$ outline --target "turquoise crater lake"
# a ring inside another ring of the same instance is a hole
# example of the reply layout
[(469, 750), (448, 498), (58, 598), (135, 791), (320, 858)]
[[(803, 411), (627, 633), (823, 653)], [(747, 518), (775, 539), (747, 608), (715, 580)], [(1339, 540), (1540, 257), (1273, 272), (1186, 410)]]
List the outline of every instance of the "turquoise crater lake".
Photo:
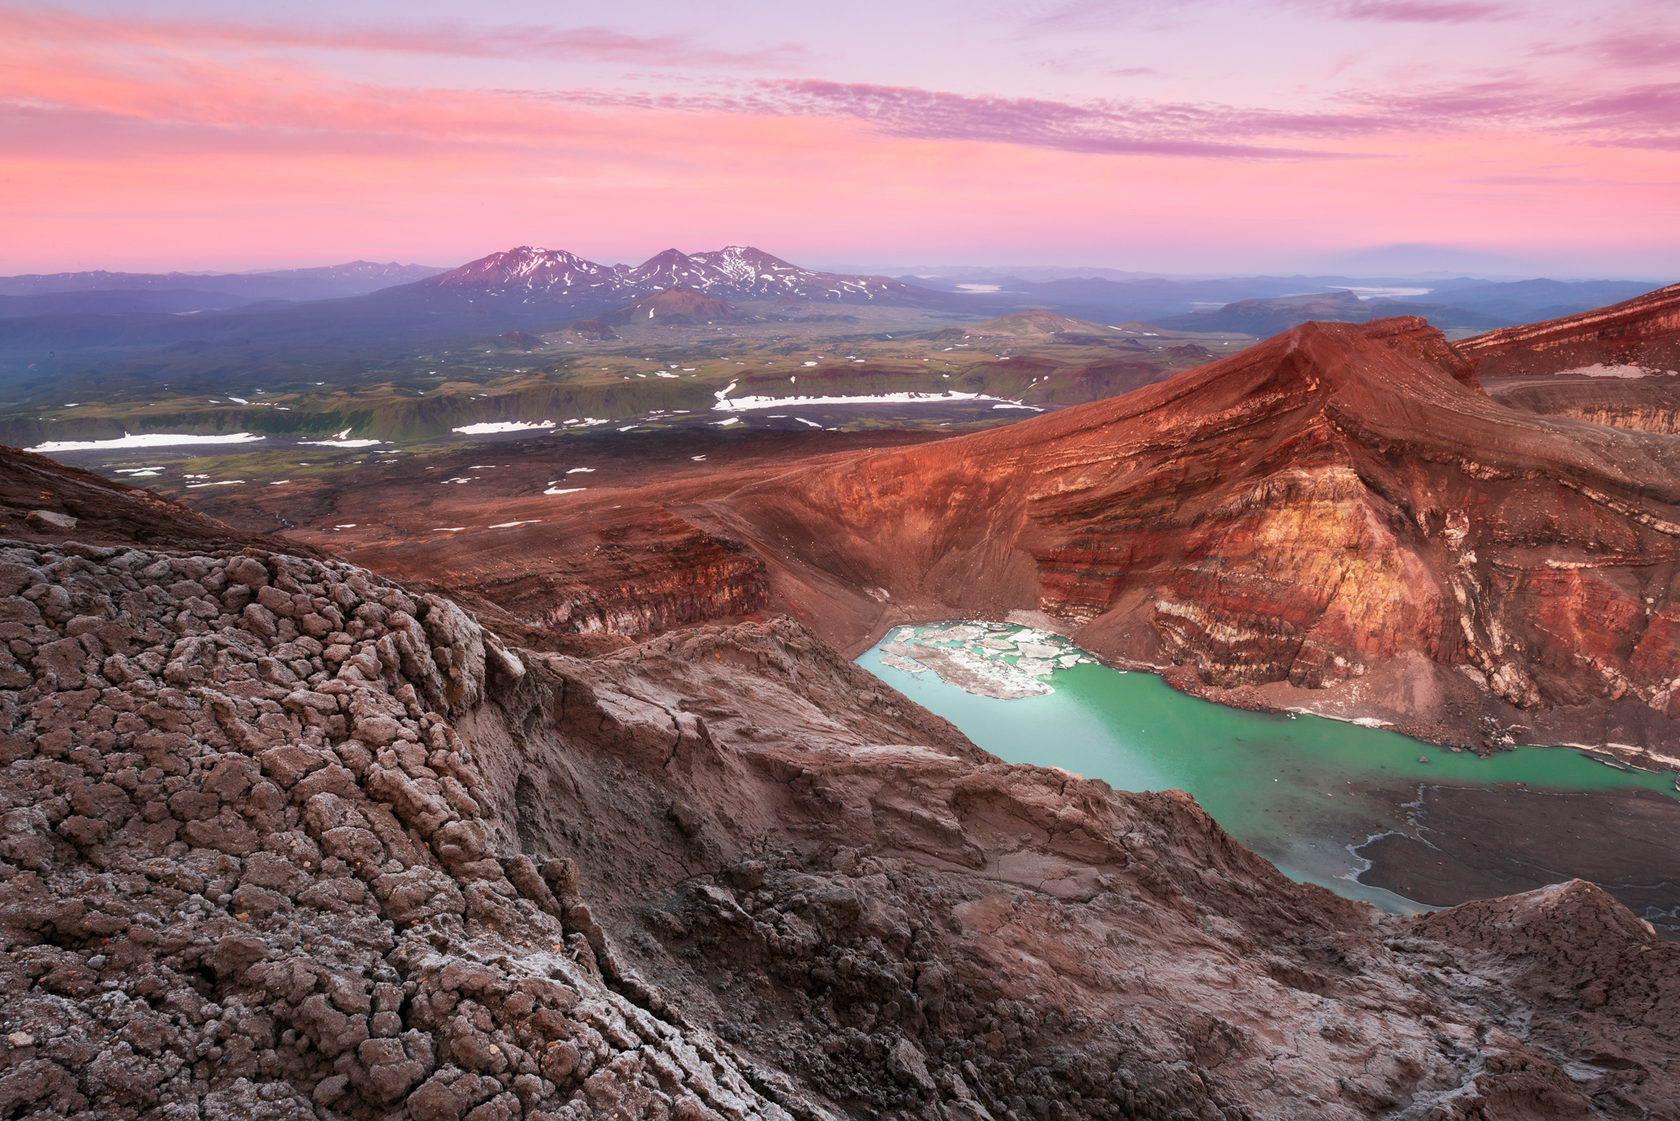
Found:
[(962, 622), (897, 627), (858, 659), (860, 664), (920, 704), (953, 722), (979, 746), (1007, 761), (1058, 767), (1130, 791), (1181, 789), (1190, 792), (1231, 835), (1276, 863), (1285, 874), (1391, 910), (1416, 910), (1418, 903), (1357, 879), (1371, 864), (1354, 850), (1385, 834), (1417, 835), (1423, 790), (1507, 788), (1537, 795), (1561, 792), (1658, 792), (1669, 797), (1657, 810), (1680, 814), (1673, 775), (1619, 770), (1569, 748), (1521, 747), (1485, 758), (1428, 745), (1388, 731), (1307, 715), (1252, 713), (1178, 694), (1153, 674), (1113, 670), (1058, 636), (1012, 625)]

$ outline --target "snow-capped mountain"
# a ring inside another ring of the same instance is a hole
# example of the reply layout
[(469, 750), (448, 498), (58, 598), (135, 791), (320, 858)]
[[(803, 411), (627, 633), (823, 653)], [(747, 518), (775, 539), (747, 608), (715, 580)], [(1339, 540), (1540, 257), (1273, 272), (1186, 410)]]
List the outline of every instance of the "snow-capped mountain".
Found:
[(494, 253), (422, 282), (420, 286), (497, 297), (517, 297), (528, 303), (532, 298), (553, 297), (567, 302), (586, 300), (625, 291), (632, 287), (626, 266), (607, 266), (580, 257), (567, 251), (523, 246)]
[(599, 264), (563, 250), (521, 247), (489, 255), (421, 283), (419, 287), (531, 304), (554, 302), (582, 307), (604, 297), (619, 296), (634, 299), (677, 286), (729, 301), (775, 298), (844, 302), (920, 302), (918, 298), (930, 295), (894, 279), (826, 273), (803, 268), (747, 245), (689, 255), (670, 248), (637, 266)]

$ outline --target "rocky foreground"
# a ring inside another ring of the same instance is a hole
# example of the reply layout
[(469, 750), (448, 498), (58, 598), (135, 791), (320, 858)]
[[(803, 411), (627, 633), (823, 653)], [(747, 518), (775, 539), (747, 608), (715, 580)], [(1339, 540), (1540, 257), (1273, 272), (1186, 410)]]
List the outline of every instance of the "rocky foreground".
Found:
[[(1582, 881), (1415, 918), (1391, 917), (1290, 881), (1227, 837), (1183, 794), (1129, 795), (1055, 771), (996, 763), (790, 621), (694, 628), (591, 659), (513, 650), (447, 599), (414, 593), (331, 558), (292, 556), (225, 539), (121, 488), (70, 476), (55, 490), (45, 461), (12, 459), (43, 485), (0, 494), (0, 673), (0, 1115), (10, 1118), (776, 1118), (906, 1117), (960, 1121), (1097, 1118), (1559, 1118), (1672, 1116), (1680, 1088), (1680, 949)], [(72, 514), (101, 485), (104, 517), (71, 527), (37, 513)]]

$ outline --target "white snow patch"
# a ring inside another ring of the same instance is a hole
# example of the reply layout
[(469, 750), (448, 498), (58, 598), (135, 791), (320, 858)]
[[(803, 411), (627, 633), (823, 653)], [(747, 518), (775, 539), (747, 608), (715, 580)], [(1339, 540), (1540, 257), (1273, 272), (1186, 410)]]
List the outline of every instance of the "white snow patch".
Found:
[(314, 441), (299, 441), (304, 445), (343, 448), (348, 449), (369, 447), (378, 445), (383, 442), (375, 439), (358, 439), (352, 440), (335, 438), (330, 440)]
[(228, 444), (265, 440), (263, 435), (241, 432), (227, 435), (210, 435), (158, 433), (132, 434), (109, 440), (77, 441), (50, 441), (25, 450), (41, 454), (68, 451), (161, 447), (194, 444)]
[(904, 391), (884, 394), (851, 396), (786, 397), (750, 396), (728, 400), (720, 399), (713, 407), (714, 411), (742, 412), (789, 406), (809, 407), (816, 406), (880, 404), (949, 404), (963, 402), (992, 403), (1006, 407), (1035, 408), (1018, 401), (982, 394), (956, 391), (941, 393)]
[(553, 496), (579, 492), (587, 489), (582, 487), (572, 488), (560, 488), (550, 487), (541, 492), (545, 495)]
[(530, 524), (538, 524), (539, 520), (520, 520), (501, 523), (490, 524), (487, 528), (512, 528)]
[(481, 422), (453, 428), (452, 432), (470, 435), (493, 434), (539, 429), (548, 429), (556, 426), (552, 419), (538, 422), (519, 421)]
[(1632, 365), (1612, 365), (1600, 363), (1595, 365), (1580, 367), (1559, 371), (1557, 376), (1582, 376), (1600, 378), (1639, 379), (1658, 375), (1663, 371)]

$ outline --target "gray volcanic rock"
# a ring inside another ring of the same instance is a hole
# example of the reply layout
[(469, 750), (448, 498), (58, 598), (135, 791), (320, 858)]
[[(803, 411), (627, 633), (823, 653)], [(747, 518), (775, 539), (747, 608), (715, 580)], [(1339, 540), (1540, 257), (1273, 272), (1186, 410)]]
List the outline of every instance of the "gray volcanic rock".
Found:
[(1660, 1116), (1672, 1106), (1680, 953), (1598, 890), (1579, 884), (1403, 920), (1292, 882), (1228, 837), (1183, 793), (1127, 795), (1055, 770), (999, 764), (789, 620), (686, 630), (589, 660), (511, 649), (450, 601), (407, 591), (340, 562), (244, 549), (92, 546), (51, 541), (0, 543), (0, 1114), (9, 1117), (655, 1119), (896, 1117), (972, 1121), (1042, 1118), (1511, 1118)]

